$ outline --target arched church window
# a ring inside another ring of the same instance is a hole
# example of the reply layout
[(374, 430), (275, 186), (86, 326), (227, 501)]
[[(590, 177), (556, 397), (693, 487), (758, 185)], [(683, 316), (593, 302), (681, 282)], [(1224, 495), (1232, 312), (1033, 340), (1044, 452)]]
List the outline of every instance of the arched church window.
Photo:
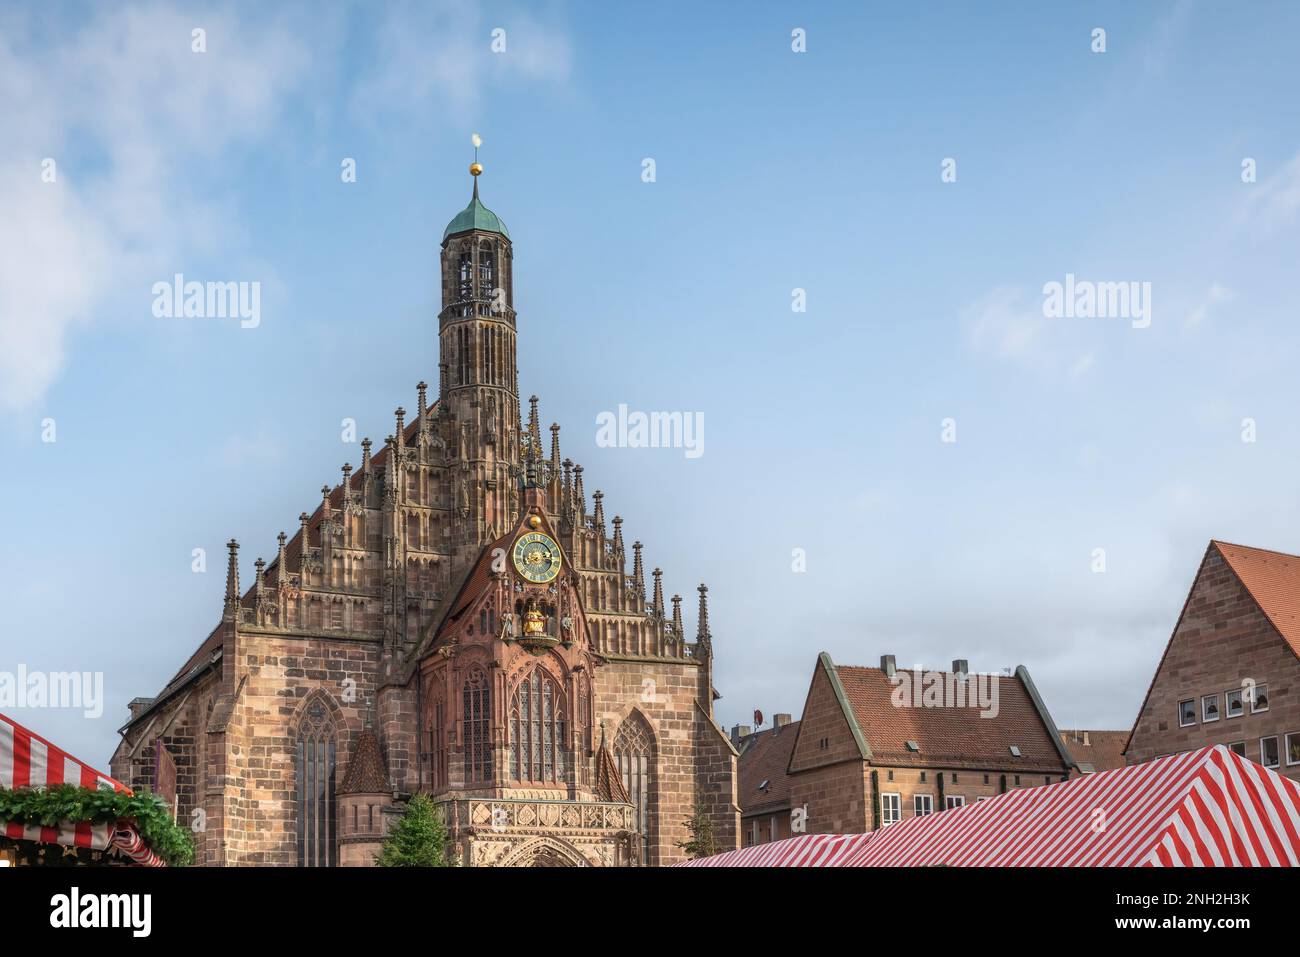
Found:
[(560, 685), (541, 668), (536, 668), (517, 685), (512, 699), (510, 717), (510, 765), (512, 777), (517, 781), (539, 783), (565, 783), (568, 765), (566, 703)]
[(432, 701), (429, 729), (429, 746), (432, 784), (436, 789), (445, 786), (447, 782), (446, 738), (444, 705), (441, 696)]
[(653, 734), (644, 717), (634, 710), (621, 724), (615, 737), (613, 751), (617, 767), (630, 800), (636, 807), (637, 830), (641, 837), (641, 859), (643, 864), (648, 863), (648, 854), (650, 843), (650, 805), (654, 795), (654, 761)]
[(470, 248), (467, 246), (462, 248), (459, 258), (459, 299), (468, 301), (473, 295), (473, 273), (472, 258)]
[(486, 243), (480, 246), (478, 266), (479, 294), (479, 299), (492, 300), (495, 286), (495, 254), (490, 245)]
[(466, 782), (486, 782), (492, 780), (492, 764), (490, 738), (490, 688), (483, 672), (475, 669), (465, 681), (463, 688), (464, 768)]
[(334, 727), (323, 701), (317, 698), (309, 703), (298, 725), (296, 758), (297, 770), (297, 837), (299, 866), (335, 866), (337, 837), (335, 793), (336, 738)]

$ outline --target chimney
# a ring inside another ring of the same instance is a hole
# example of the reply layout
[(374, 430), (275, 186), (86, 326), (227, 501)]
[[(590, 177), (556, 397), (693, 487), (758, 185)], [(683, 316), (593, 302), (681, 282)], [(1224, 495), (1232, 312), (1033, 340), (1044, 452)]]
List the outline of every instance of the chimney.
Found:
[(1083, 739), (1082, 743), (1086, 746), (1090, 746), (1089, 733), (1086, 729), (1083, 732)]
[(954, 659), (952, 663), (952, 672), (964, 679), (969, 673), (969, 669), (968, 660), (964, 659)]
[(155, 699), (142, 697), (138, 697), (131, 700), (128, 704), (128, 708), (133, 719), (149, 707)]
[(880, 661), (880, 667), (887, 678), (893, 678), (896, 673), (896, 661), (894, 655), (882, 655)]
[(774, 731), (779, 731), (779, 729), (789, 724), (792, 718), (791, 714), (787, 713), (778, 713), (773, 715), (773, 727)]
[(739, 748), (742, 739), (746, 737), (752, 733), (752, 726), (738, 725), (733, 726), (730, 737), (733, 745)]

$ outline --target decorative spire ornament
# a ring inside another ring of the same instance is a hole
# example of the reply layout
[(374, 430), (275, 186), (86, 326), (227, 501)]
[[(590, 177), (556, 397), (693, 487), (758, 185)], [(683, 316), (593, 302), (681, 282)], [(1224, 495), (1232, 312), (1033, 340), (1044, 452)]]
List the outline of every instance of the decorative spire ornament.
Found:
[(634, 541), (633, 546), (634, 557), (633, 568), (633, 579), (636, 593), (640, 601), (643, 603), (645, 599), (645, 586), (643, 573), (642, 544), (640, 541)]
[(697, 642), (707, 650), (711, 645), (711, 634), (709, 629), (707, 595), (708, 589), (706, 585), (701, 583), (698, 588), (699, 596), (699, 604), (697, 634)]
[(662, 570), (657, 567), (652, 571), (653, 579), (653, 604), (652, 608), (654, 616), (659, 619), (663, 619), (664, 615), (664, 605), (662, 583)]
[(240, 603), (240, 594), (238, 564), (238, 542), (233, 538), (227, 543), (228, 553), (228, 565), (223, 617), (228, 620), (236, 620)]

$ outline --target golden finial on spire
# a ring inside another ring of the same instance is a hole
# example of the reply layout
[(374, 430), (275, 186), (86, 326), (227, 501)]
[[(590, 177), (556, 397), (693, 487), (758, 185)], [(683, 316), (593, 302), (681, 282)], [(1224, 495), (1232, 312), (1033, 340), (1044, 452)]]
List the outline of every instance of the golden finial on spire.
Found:
[(474, 162), (470, 165), (469, 170), (473, 176), (477, 178), (483, 171), (483, 167), (478, 161), (478, 150), (482, 143), (482, 139), (478, 133), (473, 133), (471, 139), (475, 152), (475, 157)]

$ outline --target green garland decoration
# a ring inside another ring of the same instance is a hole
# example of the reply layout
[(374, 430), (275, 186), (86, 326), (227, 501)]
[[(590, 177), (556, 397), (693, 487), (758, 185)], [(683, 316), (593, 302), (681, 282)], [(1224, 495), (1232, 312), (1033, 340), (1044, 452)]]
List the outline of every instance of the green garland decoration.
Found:
[(170, 866), (186, 866), (193, 862), (194, 846), (189, 833), (172, 821), (167, 805), (162, 798), (146, 791), (132, 795), (121, 792), (64, 784), (45, 788), (0, 789), (0, 819), (49, 827), (57, 826), (62, 821), (99, 823), (131, 820), (146, 845)]

